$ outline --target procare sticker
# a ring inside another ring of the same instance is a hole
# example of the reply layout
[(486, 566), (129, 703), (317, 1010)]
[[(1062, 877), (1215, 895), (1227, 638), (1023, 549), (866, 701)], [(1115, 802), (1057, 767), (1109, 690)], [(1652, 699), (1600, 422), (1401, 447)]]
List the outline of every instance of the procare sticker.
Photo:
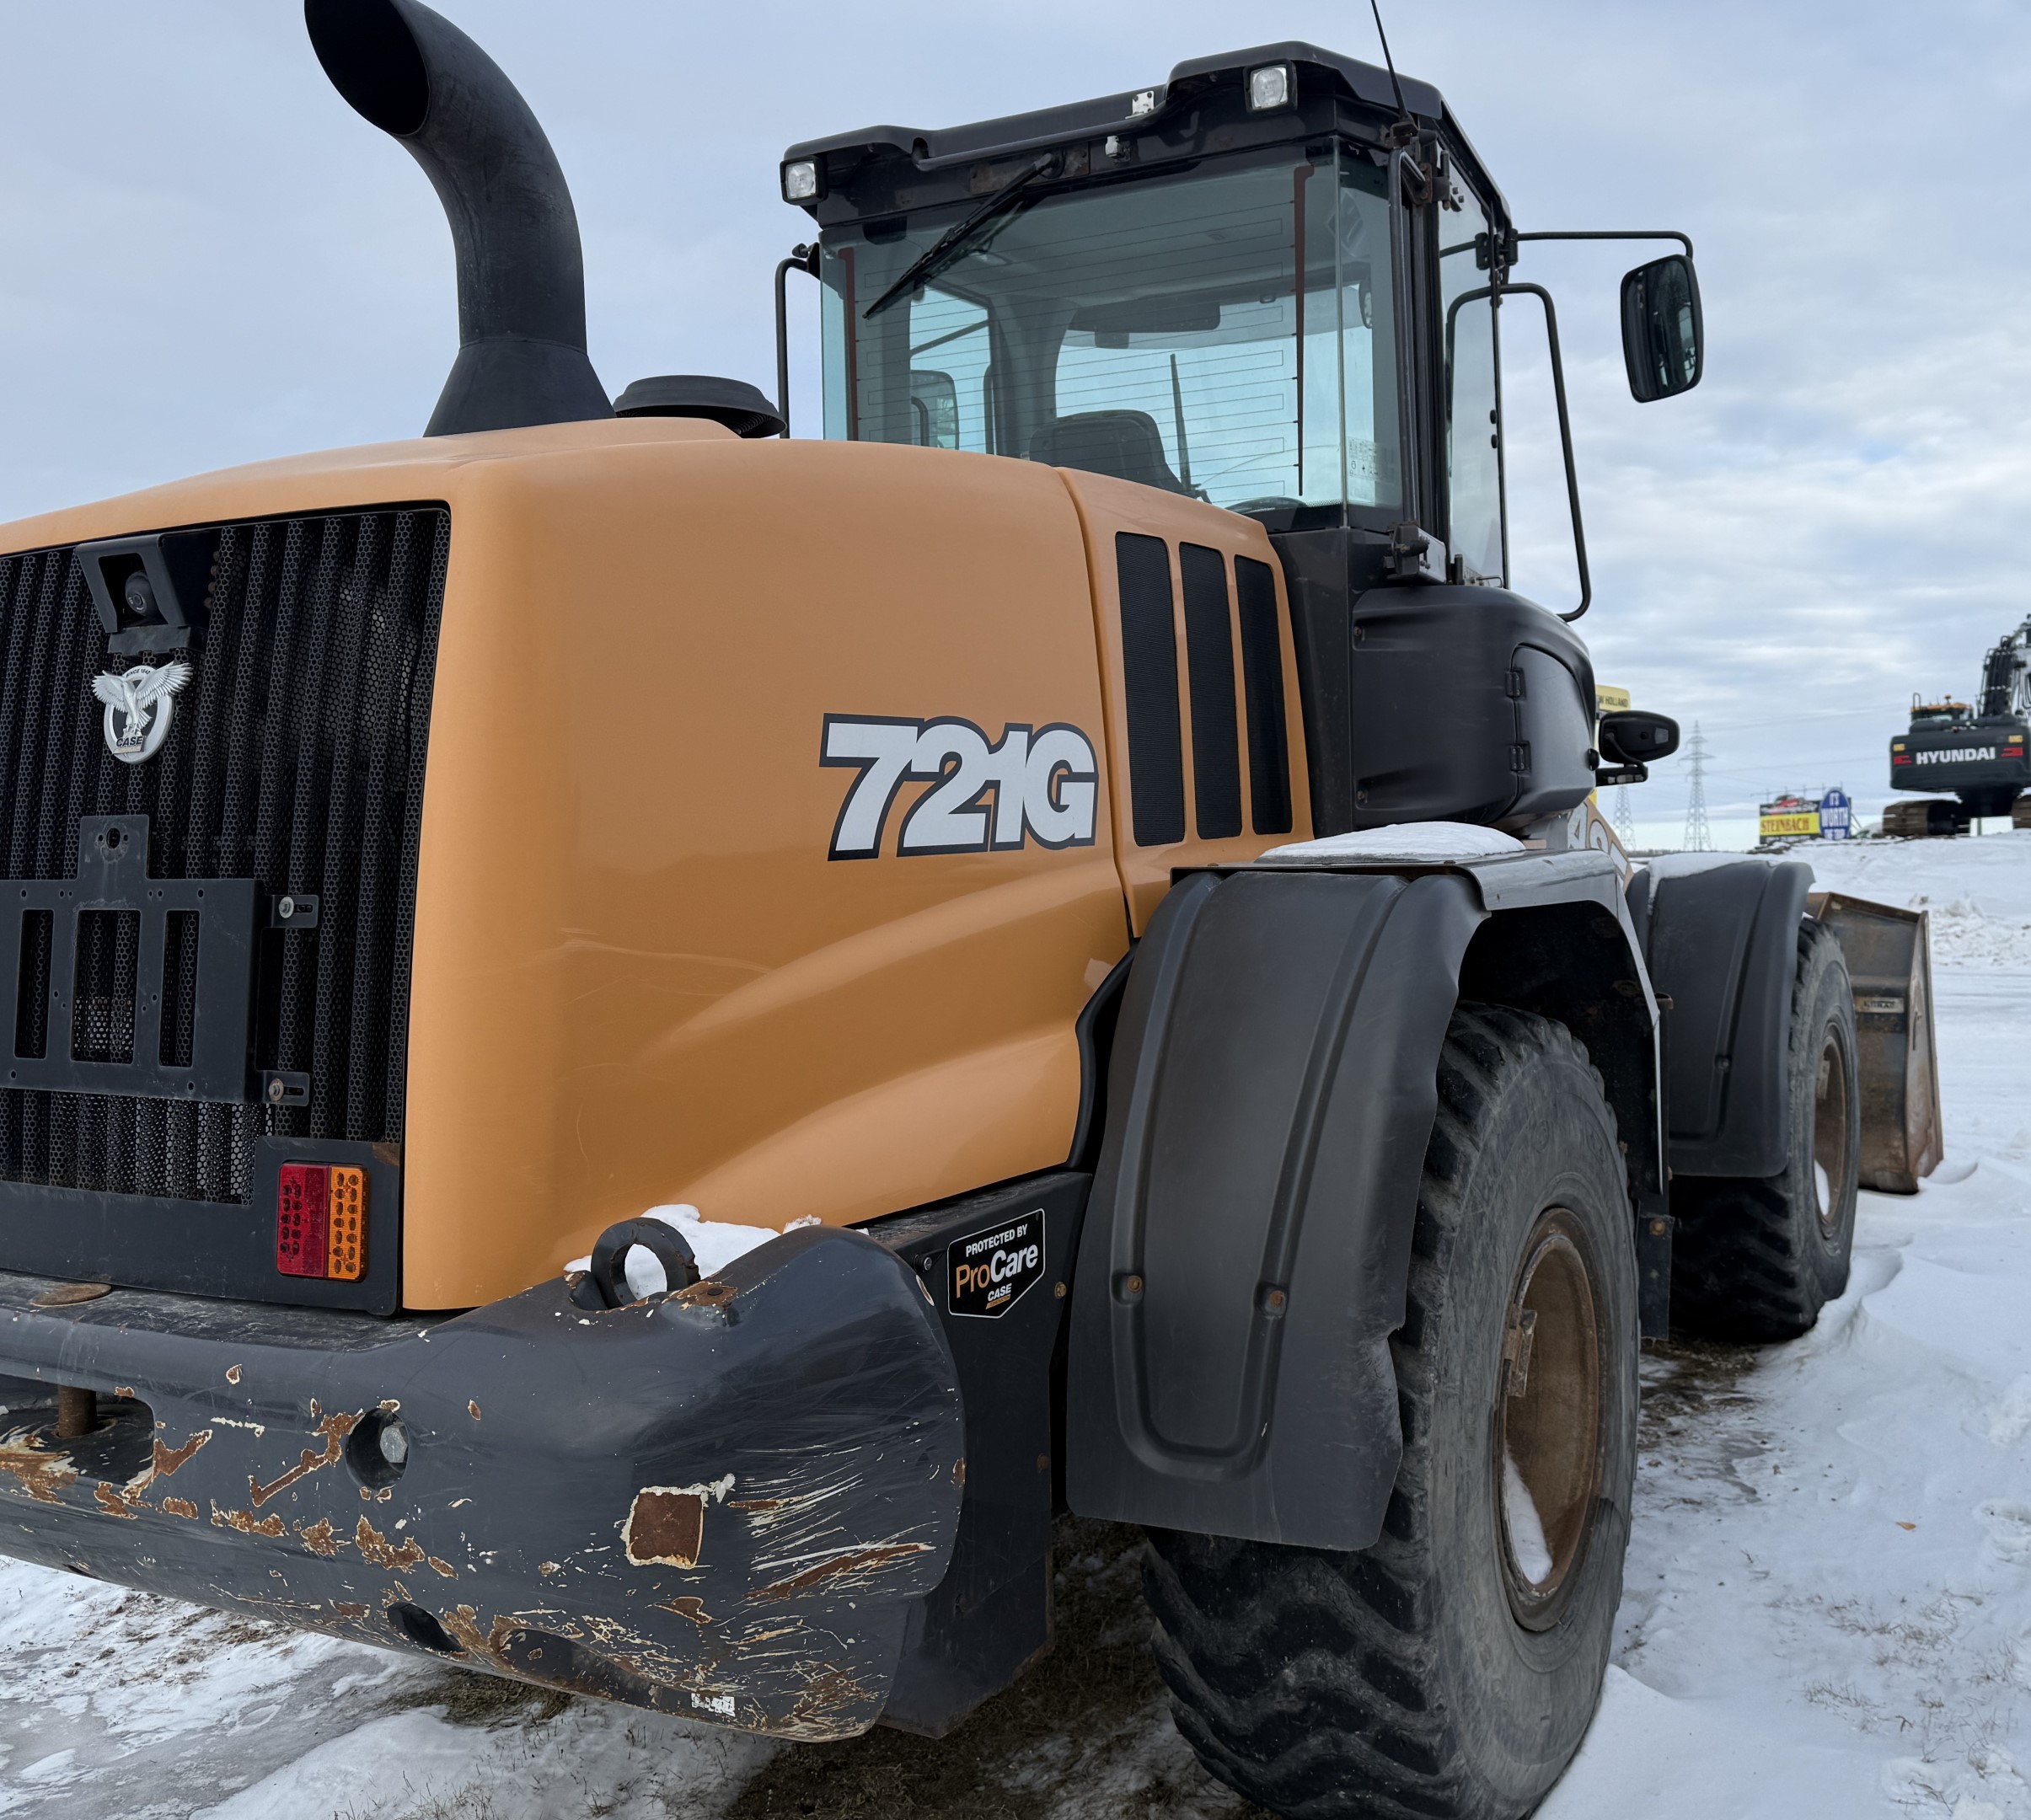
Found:
[(984, 1319), (999, 1317), (1043, 1277), (1046, 1245), (1045, 1212), (1038, 1208), (952, 1243), (948, 1247), (948, 1313)]

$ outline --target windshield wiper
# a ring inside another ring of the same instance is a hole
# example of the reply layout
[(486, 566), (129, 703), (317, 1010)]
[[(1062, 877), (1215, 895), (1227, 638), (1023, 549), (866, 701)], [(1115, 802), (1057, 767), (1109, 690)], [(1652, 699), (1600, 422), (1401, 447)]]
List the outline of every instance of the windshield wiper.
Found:
[(863, 312), (865, 320), (882, 313), (899, 298), (910, 294), (984, 243), (987, 236), (983, 231), (1016, 205), (1024, 190), (1039, 177), (1057, 174), (1064, 163), (1062, 153), (1053, 151), (1042, 155), (983, 201), (974, 211), (945, 233), (933, 246), (911, 265), (893, 284)]

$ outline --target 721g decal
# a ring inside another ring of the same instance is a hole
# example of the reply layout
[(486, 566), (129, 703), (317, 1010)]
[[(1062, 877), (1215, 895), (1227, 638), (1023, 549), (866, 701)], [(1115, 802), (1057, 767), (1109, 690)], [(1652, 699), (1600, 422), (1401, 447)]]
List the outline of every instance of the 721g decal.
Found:
[(1094, 844), (1098, 768), (1092, 743), (1071, 725), (1008, 725), (991, 746), (983, 730), (962, 718), (942, 717), (924, 720), (828, 714), (824, 720), (820, 763), (856, 770), (832, 832), (829, 859), (874, 859), (882, 852), (890, 809), (906, 780), (937, 779), (904, 816), (896, 851), (905, 857), (1020, 850), (1028, 840), (1051, 849)]

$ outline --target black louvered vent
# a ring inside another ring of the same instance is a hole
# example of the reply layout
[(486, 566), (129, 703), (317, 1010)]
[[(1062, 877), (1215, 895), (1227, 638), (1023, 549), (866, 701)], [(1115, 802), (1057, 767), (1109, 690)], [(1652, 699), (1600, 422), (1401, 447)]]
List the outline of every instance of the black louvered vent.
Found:
[(1135, 842), (1141, 846), (1171, 844), (1185, 838), (1184, 791), (1173, 596), (1168, 546), (1161, 538), (1123, 533), (1116, 537), (1124, 673), (1123, 682), (1129, 747), (1131, 808)]
[(1185, 543), (1179, 550), (1187, 639), (1197, 834), (1200, 839), (1231, 839), (1242, 832), (1241, 792), (1232, 626), (1225, 559), (1218, 550)]
[(1267, 565), (1244, 557), (1236, 558), (1235, 570), (1246, 715), (1252, 823), (1257, 834), (1285, 833), (1293, 830), (1293, 818), (1282, 651), (1273, 574)]
[[(399, 1143), (402, 1134), (410, 964), (424, 753), (449, 539), (448, 513), (427, 506), (227, 526), (219, 531), (205, 611), (209, 628), (158, 755), (130, 766), (107, 750), (92, 677), (141, 660), (112, 657), (71, 549), (0, 557), (0, 860), (9, 880), (74, 877), (82, 815), (147, 815), (154, 878), (253, 878), (263, 891), (316, 896), (318, 926), (263, 936), (255, 1066), (311, 1077), (309, 1104), (278, 1107), (17, 1089), (0, 1089), (0, 1180), (222, 1203), (249, 1199), (256, 1134)], [(167, 923), (158, 1053), (135, 1057), (135, 921), (122, 913), (86, 913), (78, 932), (72, 1052), (81, 1058), (179, 1067), (190, 1064), (199, 917), (173, 913)], [(14, 1052), (42, 1054), (51, 945), (47, 911), (25, 916)]]

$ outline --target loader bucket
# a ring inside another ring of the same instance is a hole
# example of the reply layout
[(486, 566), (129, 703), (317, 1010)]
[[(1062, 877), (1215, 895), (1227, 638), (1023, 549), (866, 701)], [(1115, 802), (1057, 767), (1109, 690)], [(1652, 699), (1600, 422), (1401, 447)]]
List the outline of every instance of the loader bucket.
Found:
[(1926, 913), (1900, 909), (1834, 893), (1812, 893), (1808, 908), (1840, 940), (1851, 975), (1857, 1025), (1861, 1108), (1861, 1183), (1878, 1191), (1912, 1194), (1943, 1158), (1943, 1132), (1932, 1016), (1928, 925)]

